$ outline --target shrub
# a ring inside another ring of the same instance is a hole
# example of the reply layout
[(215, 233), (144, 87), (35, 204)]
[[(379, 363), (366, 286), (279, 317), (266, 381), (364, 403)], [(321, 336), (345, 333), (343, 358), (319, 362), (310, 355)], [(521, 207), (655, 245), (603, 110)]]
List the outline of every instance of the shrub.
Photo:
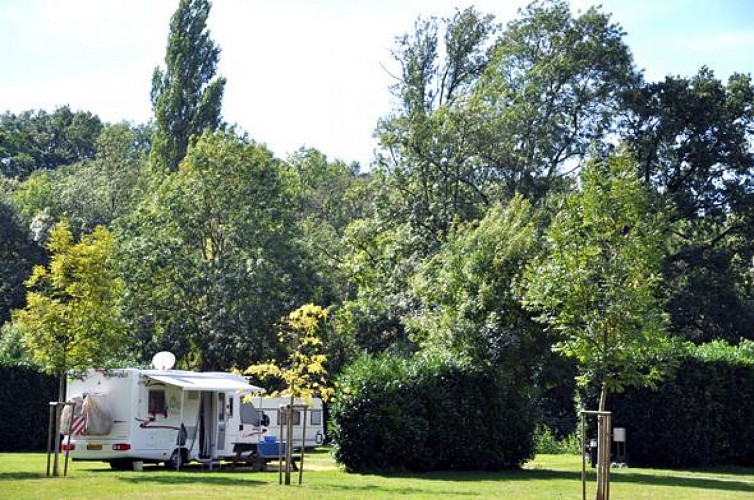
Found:
[(581, 446), (581, 439), (578, 432), (576, 431), (562, 438), (558, 438), (556, 434), (547, 426), (543, 424), (539, 424), (536, 428), (534, 438), (536, 454), (579, 454)]
[(336, 399), (331, 408), (335, 458), (350, 471), (410, 470), (415, 471), (444, 470), (495, 470), (517, 467), (533, 455), (533, 413), (528, 395), (516, 380), (505, 380), (482, 370), (445, 357), (417, 357), (406, 359), (386, 356), (372, 357), (365, 355), (348, 367), (337, 380)]
[(614, 426), (627, 428), (627, 450), (631, 464), (658, 467), (690, 467), (723, 464), (754, 465), (754, 358), (754, 343), (745, 340), (736, 348), (718, 341), (692, 349), (680, 365), (674, 376), (666, 380), (655, 390), (646, 389), (632, 390), (616, 396), (610, 405), (614, 415)]
[(40, 373), (33, 368), (21, 366), (8, 366), (0, 365), (0, 401), (2, 401), (2, 417), (0, 417), (0, 434), (3, 438), (0, 442), (0, 451), (4, 452), (27, 451), (38, 451), (45, 450), (47, 445), (49, 410), (49, 402), (56, 400), (57, 383), (54, 377)]

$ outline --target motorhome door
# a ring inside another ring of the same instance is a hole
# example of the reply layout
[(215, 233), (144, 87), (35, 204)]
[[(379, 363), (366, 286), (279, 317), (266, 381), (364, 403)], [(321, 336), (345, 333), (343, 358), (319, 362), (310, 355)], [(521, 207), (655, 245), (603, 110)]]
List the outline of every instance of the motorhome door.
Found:
[(226, 415), (226, 394), (221, 392), (217, 393), (217, 405), (216, 409), (217, 417), (217, 451), (223, 451), (225, 447), (226, 421), (225, 417)]
[(215, 393), (206, 391), (201, 393), (200, 420), (200, 429), (199, 440), (200, 458), (205, 459), (212, 458), (215, 432), (216, 426), (215, 399)]

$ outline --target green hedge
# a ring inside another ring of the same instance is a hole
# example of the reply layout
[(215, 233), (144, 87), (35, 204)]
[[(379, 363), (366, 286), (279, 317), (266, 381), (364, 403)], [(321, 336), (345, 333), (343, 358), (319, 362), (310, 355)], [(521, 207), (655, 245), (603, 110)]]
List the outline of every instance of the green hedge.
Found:
[(418, 358), (404, 359), (386, 356), (374, 357), (364, 356), (348, 367), (338, 378), (336, 399), (330, 407), (335, 459), (351, 471), (409, 470), (414, 471), (447, 470), (495, 470), (517, 467), (533, 455), (533, 436), (535, 421), (529, 396), (517, 380), (503, 380), (481, 370), (446, 358)]
[(754, 361), (749, 355), (754, 344), (745, 342), (737, 348), (715, 343), (698, 348), (683, 361), (673, 376), (661, 384), (658, 390), (630, 390), (623, 394), (615, 396), (609, 406), (614, 415), (614, 426), (627, 428), (627, 450), (631, 464), (658, 467), (676, 467), (680, 468), (724, 464), (754, 466)]
[(20, 366), (6, 366), (0, 365), (0, 399), (2, 406), (0, 413), (0, 434), (3, 438), (0, 442), (0, 452), (31, 451), (46, 451), (47, 441), (49, 410), (49, 402), (56, 399), (57, 384), (55, 378), (41, 373), (32, 368)]

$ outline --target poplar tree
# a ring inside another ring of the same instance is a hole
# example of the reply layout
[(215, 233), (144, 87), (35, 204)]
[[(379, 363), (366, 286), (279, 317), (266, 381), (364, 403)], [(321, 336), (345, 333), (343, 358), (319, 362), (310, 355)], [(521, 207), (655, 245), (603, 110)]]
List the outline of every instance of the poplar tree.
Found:
[(152, 147), (152, 163), (170, 171), (177, 170), (178, 165), (185, 156), (190, 142), (206, 130), (215, 131), (221, 126), (221, 109), (225, 78), (215, 77), (220, 49), (210, 37), (207, 20), (211, 6), (208, 0), (182, 0), (171, 19), (164, 70), (158, 67), (153, 71), (151, 99), (155, 117), (156, 129)]

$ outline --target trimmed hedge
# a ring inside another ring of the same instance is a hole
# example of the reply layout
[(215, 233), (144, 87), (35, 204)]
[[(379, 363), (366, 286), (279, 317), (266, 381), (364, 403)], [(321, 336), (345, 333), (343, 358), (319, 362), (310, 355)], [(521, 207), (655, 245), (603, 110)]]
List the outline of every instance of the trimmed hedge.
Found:
[(344, 370), (337, 381), (336, 401), (330, 406), (335, 459), (352, 472), (399, 470), (421, 471), (440, 470), (498, 470), (517, 467), (533, 456), (534, 412), (525, 385), (513, 380), (504, 380), (478, 368), (465, 365), (447, 358), (417, 358), (404, 359), (386, 356), (374, 357), (364, 356)]
[[(728, 464), (754, 466), (754, 364), (742, 359), (733, 359), (729, 356), (709, 356), (709, 348), (705, 347), (682, 361), (674, 376), (662, 383), (656, 391), (649, 389), (633, 389), (614, 397), (609, 405), (614, 414), (614, 426), (627, 428), (627, 448), (630, 464), (643, 466), (680, 468)], [(737, 348), (730, 348), (729, 353)]]
[(49, 402), (56, 400), (57, 388), (57, 382), (54, 377), (40, 373), (32, 368), (20, 366), (6, 366), (0, 365), (0, 400), (2, 404), (2, 410), (0, 414), (0, 435), (4, 436), (0, 443), (0, 452), (30, 451), (42, 451), (46, 450), (48, 436)]

